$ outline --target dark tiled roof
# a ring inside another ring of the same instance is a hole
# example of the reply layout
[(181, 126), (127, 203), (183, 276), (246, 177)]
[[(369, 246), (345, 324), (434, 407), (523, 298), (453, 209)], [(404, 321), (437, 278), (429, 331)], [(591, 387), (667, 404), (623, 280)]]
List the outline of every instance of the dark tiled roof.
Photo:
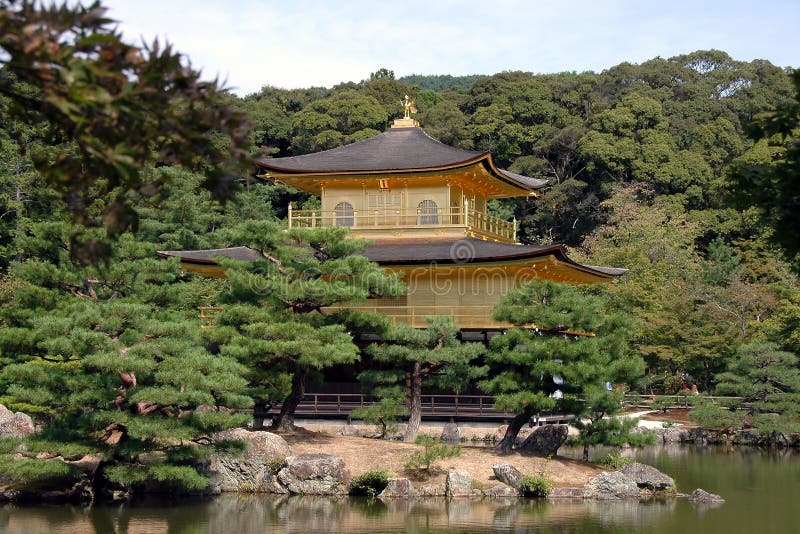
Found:
[[(628, 269), (580, 265), (568, 257), (562, 245), (520, 245), (487, 241), (473, 238), (455, 240), (400, 240), (375, 243), (365, 248), (364, 255), (371, 260), (383, 265), (407, 265), (432, 263), (449, 264), (463, 264), (531, 258), (552, 255), (561, 261), (579, 268), (607, 276), (622, 276)], [(242, 261), (255, 261), (263, 258), (260, 253), (247, 247), (233, 247), (229, 248), (188, 251), (158, 251), (159, 255), (165, 257), (178, 257), (188, 263), (214, 264), (213, 256), (223, 256)]]
[(215, 249), (196, 250), (184, 251), (157, 251), (157, 254), (162, 257), (177, 257), (186, 262), (191, 263), (196, 263), (215, 264), (214, 256), (222, 256), (241, 261), (256, 261), (264, 257), (257, 251), (248, 247), (241, 246), (239, 247), (234, 247)]
[(407, 264), (435, 262), (440, 263), (467, 263), (491, 261), (498, 259), (511, 259), (528, 257), (547, 254), (561, 249), (560, 245), (541, 246), (533, 245), (520, 245), (488, 241), (473, 238), (428, 240), (422, 241), (413, 239), (405, 240), (388, 240), (370, 245), (364, 249), (364, 255), (373, 261), (383, 264)]
[[(430, 137), (422, 128), (411, 127), (409, 128), (394, 128), (373, 137), (347, 145), (316, 153), (298, 156), (257, 160), (259, 167), (279, 173), (291, 174), (375, 172), (380, 171), (406, 171), (433, 168), (451, 167), (491, 158), (488, 152), (468, 151), (446, 145)], [(515, 185), (529, 190), (543, 187), (548, 180), (532, 178), (497, 169), (490, 163), (491, 169), (498, 171), (499, 177)]]

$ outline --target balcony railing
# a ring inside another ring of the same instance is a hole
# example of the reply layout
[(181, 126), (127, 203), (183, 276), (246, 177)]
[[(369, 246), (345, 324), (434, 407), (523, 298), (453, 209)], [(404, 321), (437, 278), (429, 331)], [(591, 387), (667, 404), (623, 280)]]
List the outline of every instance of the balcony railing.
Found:
[(372, 229), (419, 228), (463, 228), (480, 236), (498, 240), (516, 242), (516, 221), (510, 222), (467, 207), (433, 208), (347, 210), (295, 210), (289, 205), (289, 228), (305, 228), (339, 226), (351, 228), (355, 230)]
[(511, 326), (509, 323), (496, 321), (492, 319), (493, 306), (488, 305), (484, 306), (439, 305), (421, 306), (392, 306), (372, 305), (368, 300), (360, 305), (352, 306), (347, 306), (348, 309), (372, 312), (383, 314), (388, 318), (392, 325), (403, 324), (416, 328), (426, 328), (429, 324), (426, 318), (434, 316), (452, 316), (458, 328), (467, 329), (504, 328)]

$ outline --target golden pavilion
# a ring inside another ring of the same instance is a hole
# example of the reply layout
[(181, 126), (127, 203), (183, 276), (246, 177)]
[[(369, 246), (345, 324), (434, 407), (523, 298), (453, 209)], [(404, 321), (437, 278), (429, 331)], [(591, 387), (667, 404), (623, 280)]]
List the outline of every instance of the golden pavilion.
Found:
[[(401, 273), (408, 287), (406, 296), (369, 300), (358, 308), (380, 312), (397, 322), (417, 327), (427, 327), (426, 316), (452, 316), (461, 330), (486, 332), (508, 326), (491, 320), (491, 309), (508, 290), (534, 277), (577, 284), (607, 282), (627, 271), (622, 269), (582, 265), (568, 258), (563, 245), (522, 245), (517, 240), (517, 221), (506, 221), (489, 214), (487, 206), (491, 199), (538, 196), (548, 180), (523, 176), (496, 167), (489, 152), (469, 151), (445, 145), (429, 136), (410, 115), (406, 99), (406, 117), (395, 120), (390, 129), (371, 138), (329, 150), (305, 155), (257, 160), (259, 178), (319, 196), (321, 208), (316, 210), (297, 210), (289, 206), (287, 227), (347, 227), (353, 237), (368, 238), (371, 243), (364, 251), (364, 255), (389, 270)], [(163, 257), (179, 257), (184, 268), (211, 275), (223, 275), (213, 258), (220, 255), (242, 260), (257, 260), (259, 253), (244, 246), (224, 249), (193, 251), (160, 251)]]

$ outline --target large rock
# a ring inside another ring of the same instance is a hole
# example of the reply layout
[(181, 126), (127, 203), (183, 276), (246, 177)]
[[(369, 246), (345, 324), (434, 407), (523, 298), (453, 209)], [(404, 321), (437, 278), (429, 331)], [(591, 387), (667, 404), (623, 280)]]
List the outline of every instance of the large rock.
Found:
[(715, 504), (720, 504), (725, 502), (725, 499), (719, 495), (707, 492), (705, 490), (699, 489), (695, 489), (689, 497), (689, 501), (694, 503)]
[(19, 438), (24, 437), (35, 432), (35, 427), (31, 417), (21, 412), (13, 412), (0, 403), (0, 438)]
[(460, 471), (452, 470), (448, 472), (445, 484), (446, 496), (452, 498), (467, 497), (471, 497), (473, 493), (472, 486), (472, 480), (470, 474), (465, 471)]
[(735, 433), (732, 443), (736, 445), (747, 445), (758, 446), (761, 441), (761, 437), (759, 433), (752, 430), (748, 429), (746, 430), (740, 430)]
[(209, 468), (213, 490), (224, 492), (269, 493), (286, 493), (277, 482), (275, 476), (285, 463), (285, 459), (292, 454), (287, 442), (280, 436), (264, 431), (250, 431), (239, 428), (224, 431), (213, 435), (216, 440), (245, 440), (248, 449), (240, 456), (224, 455), (212, 457)]
[(452, 445), (458, 445), (460, 442), (460, 431), (458, 426), (454, 423), (448, 423), (443, 426), (441, 437), (441, 442)]
[(583, 497), (588, 499), (605, 500), (612, 500), (639, 497), (639, 488), (634, 480), (617, 471), (611, 472), (603, 472), (590, 479), (584, 487), (583, 493)]
[(618, 471), (634, 481), (639, 488), (662, 492), (669, 491), (675, 491), (675, 484), (672, 478), (651, 466), (635, 462), (622, 466)]
[(519, 496), (518, 490), (505, 484), (500, 484), (488, 489), (483, 492), (485, 497), (494, 498), (515, 498)]
[(512, 465), (508, 463), (499, 463), (492, 466), (496, 479), (503, 483), (514, 488), (518, 488), (520, 482), (523, 476), (521, 472)]
[(306, 495), (347, 495), (347, 485), (350, 480), (350, 473), (345, 468), (344, 460), (329, 454), (313, 453), (286, 457), (286, 466), (278, 472), (278, 480), (290, 493)]
[(669, 427), (671, 428), (660, 429), (663, 431), (657, 433), (661, 435), (663, 443), (667, 444), (674, 443), (681, 443), (689, 441), (690, 435), (689, 431), (685, 429), (677, 427)]
[(537, 427), (518, 448), (519, 452), (541, 455), (544, 456), (555, 455), (560, 447), (564, 444), (568, 436), (568, 427), (565, 425), (544, 425), (546, 426)]
[(405, 478), (390, 478), (385, 489), (378, 495), (379, 498), (384, 499), (416, 499), (419, 495), (409, 479)]

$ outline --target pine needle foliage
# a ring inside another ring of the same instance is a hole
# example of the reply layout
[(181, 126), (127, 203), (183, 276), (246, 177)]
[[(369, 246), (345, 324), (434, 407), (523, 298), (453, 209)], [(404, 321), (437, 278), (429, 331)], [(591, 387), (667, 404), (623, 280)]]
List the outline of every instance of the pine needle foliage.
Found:
[(346, 228), (328, 228), (284, 231), (277, 223), (266, 221), (247, 221), (227, 229), (225, 236), (233, 243), (244, 244), (260, 252), (264, 260), (253, 262), (223, 261), (230, 287), (219, 297), (222, 308), (215, 328), (208, 332), (209, 339), (219, 345), (221, 354), (235, 359), (249, 369), (250, 392), (262, 410), (275, 403), (281, 403), (281, 412), (272, 423), (274, 428), (289, 429), (293, 427), (294, 413), (310, 380), (318, 376), (321, 370), (338, 365), (352, 364), (359, 359), (359, 350), (352, 337), (359, 332), (381, 332), (386, 326), (386, 319), (373, 314), (341, 309), (343, 305), (356, 305), (370, 297), (398, 295), (405, 289), (397, 276), (387, 274), (376, 264), (359, 255), (367, 242), (348, 238)]
[(608, 383), (633, 384), (643, 374), (643, 361), (628, 351), (627, 339), (632, 329), (631, 321), (622, 314), (609, 311), (607, 299), (589, 290), (545, 280), (535, 279), (510, 292), (495, 308), (495, 320), (510, 322), (515, 325), (504, 334), (492, 338), (486, 360), (490, 367), (490, 377), (479, 384), (483, 390), (496, 396), (495, 408), (517, 414), (497, 448), (504, 452), (510, 451), (520, 427), (539, 412), (557, 412), (589, 417), (590, 423), (586, 430), (589, 442), (589, 426), (620, 411), (620, 396), (604, 387)]

